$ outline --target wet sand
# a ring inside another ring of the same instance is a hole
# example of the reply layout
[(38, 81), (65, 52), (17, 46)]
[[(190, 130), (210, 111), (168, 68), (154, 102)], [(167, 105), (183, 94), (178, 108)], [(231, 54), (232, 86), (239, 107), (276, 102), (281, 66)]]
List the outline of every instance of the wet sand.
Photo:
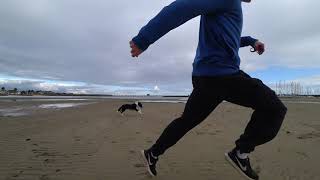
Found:
[[(0, 180), (63, 180), (128, 180), (145, 180), (149, 179), (160, 180), (182, 179), (187, 180), (227, 180), (244, 179), (224, 160), (224, 152), (233, 148), (234, 142), (242, 132), (253, 110), (228, 103), (223, 103), (201, 124), (191, 131), (161, 157), (158, 166), (158, 177), (152, 178), (148, 175), (139, 156), (139, 151), (150, 146), (157, 138), (169, 122), (180, 115), (184, 107), (184, 103), (144, 103), (143, 115), (133, 112), (127, 112), (124, 117), (117, 113), (116, 109), (122, 104), (131, 101), (123, 100), (102, 100), (92, 104), (60, 109), (44, 109), (32, 110), (31, 114), (15, 117), (0, 117)], [(298, 102), (320, 102), (320, 99), (313, 99), (286, 99), (286, 104), (289, 110), (283, 126), (276, 139), (265, 145), (256, 148), (255, 152), (250, 155), (252, 165), (259, 173), (262, 180), (320, 180), (319, 166), (320, 158), (320, 103), (294, 103)], [(41, 104), (37, 102), (18, 102), (0, 102), (0, 108), (4, 108), (20, 106), (30, 106)]]

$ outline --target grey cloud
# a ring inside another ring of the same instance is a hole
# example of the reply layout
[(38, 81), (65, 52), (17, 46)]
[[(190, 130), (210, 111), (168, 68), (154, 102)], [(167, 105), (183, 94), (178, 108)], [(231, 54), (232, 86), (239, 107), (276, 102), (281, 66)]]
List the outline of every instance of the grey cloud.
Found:
[[(163, 91), (168, 90), (187, 91), (191, 89), (191, 80), (192, 63), (198, 41), (199, 18), (196, 18), (168, 34), (153, 45), (137, 60), (130, 57), (128, 41), (138, 33), (139, 29), (144, 25), (166, 5), (172, 1), (147, 1), (143, 0), (131, 1), (109, 1), (99, 0), (95, 1), (57, 0), (53, 1), (47, 0), (32, 0), (27, 2), (20, 0), (6, 0), (1, 3), (0, 12), (0, 56), (0, 70), (1, 74), (40, 79), (48, 78), (53, 80), (80, 81), (89, 84), (114, 85), (128, 87), (142, 87), (146, 86), (152, 88), (157, 84)], [(309, 51), (312, 46), (312, 39), (319, 39), (320, 35), (317, 11), (318, 2), (283, 0), (285, 1), (269, 1), (256, 1), (244, 7), (245, 24), (244, 34), (251, 35), (266, 42), (269, 52), (258, 58), (249, 53), (247, 49), (241, 51), (242, 67), (250, 71), (267, 68), (271, 65), (288, 66), (311, 66), (320, 55), (319, 50), (310, 55)], [(307, 44), (301, 48), (296, 44)], [(303, 57), (304, 63), (300, 62)]]
[(259, 59), (247, 52), (243, 52), (242, 55), (245, 60), (244, 66), (253, 66), (257, 65), (257, 61), (263, 61), (264, 63), (259, 62), (256, 69), (265, 68), (272, 66), (281, 66), (295, 68), (299, 67), (302, 68), (320, 68), (319, 62), (320, 50), (315, 46), (320, 39), (320, 21), (318, 21), (319, 15), (317, 7), (320, 3), (316, 1), (295, 1), (289, 0), (277, 1), (273, 1), (255, 1), (251, 4), (244, 7), (245, 24), (244, 27), (244, 34), (252, 35), (264, 42), (265, 42), (267, 51), (263, 57), (259, 57)]

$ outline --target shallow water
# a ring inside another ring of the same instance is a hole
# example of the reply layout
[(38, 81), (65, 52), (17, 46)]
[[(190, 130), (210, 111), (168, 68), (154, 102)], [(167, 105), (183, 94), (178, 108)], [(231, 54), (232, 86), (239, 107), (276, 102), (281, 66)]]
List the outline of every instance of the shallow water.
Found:
[(84, 105), (91, 104), (89, 103), (58, 103), (56, 104), (42, 104), (37, 107), (45, 109), (55, 108), (53, 109), (62, 108), (67, 108), (79, 106)]
[(20, 107), (14, 107), (12, 108), (8, 108), (0, 109), (0, 116), (7, 117), (14, 117), (23, 116), (29, 114), (26, 112), (24, 112), (24, 109)]
[(61, 103), (43, 104), (30, 106), (28, 105), (24, 105), (2, 108), (0, 108), (0, 117), (12, 117), (25, 116), (31, 114), (34, 110), (43, 109), (52, 109), (59, 110), (57, 109), (69, 108), (84, 105), (92, 104), (92, 102), (88, 103)]

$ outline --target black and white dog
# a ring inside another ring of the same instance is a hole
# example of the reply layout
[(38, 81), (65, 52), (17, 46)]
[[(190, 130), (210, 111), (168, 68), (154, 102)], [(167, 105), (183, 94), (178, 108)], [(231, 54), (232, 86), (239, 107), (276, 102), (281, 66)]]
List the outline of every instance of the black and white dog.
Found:
[(119, 114), (120, 112), (122, 116), (124, 112), (124, 111), (129, 110), (134, 110), (140, 113), (141, 115), (142, 113), (142, 103), (141, 103), (137, 101), (135, 103), (131, 104), (123, 104), (118, 110)]

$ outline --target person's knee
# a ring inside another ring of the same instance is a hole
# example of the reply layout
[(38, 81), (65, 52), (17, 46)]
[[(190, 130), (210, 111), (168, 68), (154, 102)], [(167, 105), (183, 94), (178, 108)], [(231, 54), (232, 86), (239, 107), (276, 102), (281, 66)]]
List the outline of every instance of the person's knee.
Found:
[(277, 135), (278, 134), (278, 130), (272, 130), (274, 131), (270, 131), (268, 134), (267, 133), (265, 138), (269, 141), (273, 140)]
[(285, 105), (281, 104), (281, 105), (275, 108), (272, 108), (269, 113), (274, 115), (273, 116), (270, 120), (271, 120), (272, 127), (270, 127), (269, 133), (265, 134), (268, 136), (266, 138), (270, 140), (274, 139), (277, 135), (280, 129), (284, 119), (287, 112), (287, 107)]
[(271, 105), (266, 108), (265, 107), (265, 111), (268, 111), (268, 114), (273, 115), (275, 119), (279, 119), (283, 120), (287, 112), (287, 108), (281, 101), (280, 103), (274, 104)]
[(271, 133), (271, 134), (275, 134), (276, 136), (276, 134), (279, 130), (285, 118), (285, 116), (287, 112), (287, 108), (282, 103), (282, 105), (275, 107), (271, 109), (270, 109), (269, 113), (271, 122), (269, 122), (273, 124), (273, 128), (275, 131), (275, 133)]
[(277, 112), (279, 116), (280, 116), (283, 120), (286, 114), (288, 109), (287, 108), (284, 104), (280, 103), (282, 104), (277, 107)]

